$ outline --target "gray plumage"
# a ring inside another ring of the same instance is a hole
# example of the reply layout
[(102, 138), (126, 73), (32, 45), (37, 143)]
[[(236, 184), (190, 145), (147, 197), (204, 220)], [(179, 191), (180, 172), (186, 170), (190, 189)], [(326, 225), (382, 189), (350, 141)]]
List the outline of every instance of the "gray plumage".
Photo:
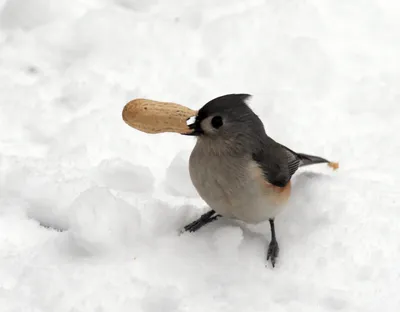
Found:
[[(189, 160), (189, 170), (192, 181), (200, 196), (210, 207), (217, 215), (240, 220), (249, 223), (257, 223), (270, 220), (272, 236), (268, 254), (273, 256), (273, 260), (277, 255), (277, 244), (274, 231), (273, 220), (285, 205), (290, 193), (290, 187), (289, 183), (292, 177), (300, 167), (317, 163), (329, 162), (323, 158), (295, 152), (275, 141), (266, 134), (263, 123), (247, 104), (248, 94), (230, 94), (213, 99), (199, 110), (194, 123), (190, 126), (193, 130), (192, 134), (198, 138)], [(211, 222), (212, 212), (204, 215), (186, 228), (196, 230), (203, 225)]]
[[(201, 128), (203, 134), (198, 137), (197, 144), (201, 147), (195, 150), (197, 153), (201, 149), (211, 158), (227, 155), (237, 157), (250, 157), (260, 165), (268, 182), (274, 185), (282, 187), (286, 185), (299, 167), (319, 163), (327, 163), (329, 161), (320, 157), (296, 153), (285, 146), (278, 143), (267, 135), (263, 124), (259, 117), (252, 111), (245, 101), (251, 96), (247, 94), (229, 94), (212, 100), (205, 105), (199, 110), (196, 122), (196, 126)], [(209, 124), (210, 118), (215, 116), (221, 116), (223, 120), (223, 126), (216, 130), (210, 128)]]

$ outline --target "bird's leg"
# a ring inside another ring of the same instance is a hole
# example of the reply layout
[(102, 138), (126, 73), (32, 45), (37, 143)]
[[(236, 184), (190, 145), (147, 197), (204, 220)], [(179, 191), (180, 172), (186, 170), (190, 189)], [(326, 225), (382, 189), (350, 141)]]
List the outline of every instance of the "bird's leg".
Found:
[(275, 267), (276, 260), (278, 256), (279, 252), (279, 248), (278, 243), (276, 239), (275, 228), (274, 223), (274, 219), (269, 219), (270, 226), (271, 232), (271, 240), (268, 247), (267, 257), (267, 261), (271, 259), (272, 266)]
[(205, 213), (202, 215), (196, 220), (189, 224), (185, 226), (183, 231), (195, 232), (205, 225), (217, 219), (221, 216), (214, 211), (215, 210), (210, 210), (209, 212)]

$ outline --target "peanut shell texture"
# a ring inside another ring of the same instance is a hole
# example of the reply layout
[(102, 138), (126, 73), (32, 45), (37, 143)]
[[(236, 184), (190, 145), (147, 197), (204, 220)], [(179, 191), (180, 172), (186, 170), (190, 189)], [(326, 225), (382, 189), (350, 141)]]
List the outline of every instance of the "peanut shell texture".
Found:
[(170, 132), (184, 134), (191, 132), (186, 122), (189, 118), (197, 115), (197, 111), (191, 109), (182, 105), (170, 102), (163, 102), (145, 99), (134, 99), (126, 104), (122, 112), (122, 118), (128, 125), (140, 131), (151, 134)]

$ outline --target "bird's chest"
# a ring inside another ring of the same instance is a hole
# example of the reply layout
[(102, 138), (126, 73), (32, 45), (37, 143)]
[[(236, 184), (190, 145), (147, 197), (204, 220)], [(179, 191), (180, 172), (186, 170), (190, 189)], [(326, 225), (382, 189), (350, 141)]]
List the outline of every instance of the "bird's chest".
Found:
[(193, 183), (199, 194), (207, 204), (221, 214), (228, 216), (232, 216), (232, 209), (235, 207), (244, 207), (249, 205), (251, 200), (256, 197), (258, 188), (248, 171), (248, 162), (245, 157), (207, 155), (203, 153), (194, 150), (190, 158), (189, 165), (190, 175)]

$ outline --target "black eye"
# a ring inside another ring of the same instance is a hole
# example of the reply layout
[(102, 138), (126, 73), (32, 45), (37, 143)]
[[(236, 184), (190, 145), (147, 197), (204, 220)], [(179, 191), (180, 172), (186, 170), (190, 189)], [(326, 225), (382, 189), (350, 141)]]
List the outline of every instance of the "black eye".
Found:
[(221, 127), (223, 124), (222, 117), (218, 116), (216, 116), (212, 118), (211, 123), (212, 126), (217, 129)]

